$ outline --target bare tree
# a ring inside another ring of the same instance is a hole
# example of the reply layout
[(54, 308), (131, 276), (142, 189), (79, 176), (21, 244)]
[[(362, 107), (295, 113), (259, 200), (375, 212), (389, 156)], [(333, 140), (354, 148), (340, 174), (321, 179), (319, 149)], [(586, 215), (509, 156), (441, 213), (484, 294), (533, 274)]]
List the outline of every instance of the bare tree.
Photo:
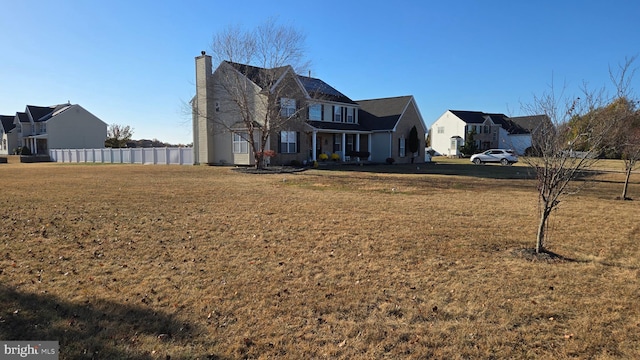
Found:
[(130, 126), (126, 125), (116, 124), (115, 123), (108, 126), (107, 133), (107, 138), (105, 141), (105, 147), (118, 148), (126, 147), (127, 141), (131, 140), (133, 134), (133, 130)]
[(630, 177), (633, 170), (640, 159), (640, 110), (637, 109), (638, 103), (631, 90), (631, 82), (634, 76), (636, 69), (631, 67), (637, 57), (635, 56), (630, 58), (626, 58), (624, 64), (619, 64), (616, 71), (609, 69), (610, 80), (615, 84), (617, 91), (617, 99), (607, 108), (613, 114), (612, 116), (620, 118), (621, 122), (610, 138), (611, 142), (610, 146), (619, 154), (623, 161), (625, 170), (625, 179), (621, 196), (621, 200), (630, 200), (627, 194)]
[(620, 198), (624, 200), (628, 200), (632, 199), (627, 196), (629, 182), (631, 174), (638, 164), (638, 160), (640, 160), (640, 113), (636, 111), (633, 117), (634, 127), (630, 129), (625, 133), (622, 145), (622, 160), (624, 161), (625, 171), (625, 179), (621, 196)]
[[(590, 92), (584, 87), (582, 97), (568, 98), (563, 93), (556, 95), (552, 84), (549, 92), (534, 98), (533, 104), (524, 108), (533, 114), (543, 114), (547, 116), (549, 121), (543, 121), (532, 132), (532, 142), (533, 152), (536, 156), (527, 156), (522, 159), (535, 170), (538, 182), (539, 218), (535, 249), (537, 253), (546, 252), (546, 244), (549, 219), (552, 212), (564, 197), (580, 190), (584, 183), (576, 184), (571, 181), (581, 176), (596, 162), (598, 153), (608, 132), (614, 126), (614, 122), (606, 123), (599, 121), (599, 114), (597, 110), (603, 102), (602, 93)], [(580, 132), (575, 133), (569, 125), (572, 120), (579, 119), (582, 126)], [(583, 150), (578, 153), (576, 149)]]
[(535, 170), (538, 182), (539, 220), (536, 238), (536, 253), (546, 252), (547, 233), (550, 215), (565, 197), (576, 193), (584, 186), (585, 182), (574, 182), (577, 178), (585, 176), (601, 154), (611, 142), (612, 134), (625, 132), (624, 126), (628, 123), (630, 113), (626, 111), (612, 111), (608, 109), (621, 99), (625, 99), (630, 89), (629, 71), (633, 58), (620, 67), (620, 71), (611, 79), (616, 89), (616, 96), (607, 97), (604, 90), (590, 91), (587, 86), (583, 85), (581, 96), (573, 98), (565, 96), (563, 92), (556, 94), (552, 83), (550, 91), (540, 96), (535, 96), (532, 105), (525, 106), (525, 110), (533, 114), (545, 114), (550, 121), (540, 123), (532, 132), (532, 152), (535, 156), (527, 156), (522, 159)]
[(308, 65), (304, 58), (304, 46), (305, 36), (293, 27), (278, 25), (274, 18), (269, 20), (252, 30), (245, 30), (239, 27), (229, 27), (223, 31), (214, 35), (211, 47), (213, 59), (220, 64), (214, 73), (213, 92), (219, 96), (220, 104), (216, 111), (225, 113), (227, 116), (207, 116), (208, 121), (215, 122), (217, 131), (238, 133), (250, 144), (256, 168), (263, 168), (265, 157), (270, 155), (268, 143), (274, 134), (302, 118), (299, 114), (304, 110), (304, 99), (309, 96), (301, 87), (296, 72)]

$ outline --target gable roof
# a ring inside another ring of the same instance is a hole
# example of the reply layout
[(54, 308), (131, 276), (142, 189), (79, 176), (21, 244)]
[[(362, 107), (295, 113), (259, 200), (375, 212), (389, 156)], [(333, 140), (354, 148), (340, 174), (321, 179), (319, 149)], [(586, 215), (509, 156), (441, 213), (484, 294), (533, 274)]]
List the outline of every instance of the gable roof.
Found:
[(515, 117), (509, 118), (521, 127), (531, 132), (537, 128), (542, 124), (546, 122), (550, 122), (549, 116), (545, 115), (533, 115), (529, 116), (525, 116)]
[(0, 125), (3, 129), (5, 133), (7, 133), (12, 130), (15, 126), (14, 121), (15, 116), (7, 115), (0, 115)]
[(357, 104), (348, 97), (337, 90), (320, 79), (310, 77), (306, 76), (298, 75), (298, 79), (303, 87), (312, 98), (316, 98), (320, 100), (331, 101), (350, 104)]
[(488, 115), (491, 119), (495, 122), (497, 119), (508, 118), (506, 115), (497, 113), (487, 113), (475, 111), (448, 110), (455, 115), (463, 121), (468, 124), (481, 124), (485, 122)]
[(382, 98), (378, 99), (360, 100), (356, 102), (360, 105), (359, 114), (358, 114), (360, 124), (368, 129), (373, 131), (390, 130), (394, 129), (401, 116), (404, 112), (412, 98), (412, 96), (400, 96), (398, 97)]
[(29, 123), (30, 121), (28, 115), (24, 112), (16, 112), (16, 115), (14, 119), (17, 118), (18, 121), (24, 123)]
[(468, 124), (483, 124), (489, 117), (495, 125), (499, 125), (509, 133), (512, 134), (526, 134), (530, 132), (529, 128), (522, 126), (512, 118), (500, 113), (487, 113), (475, 111), (448, 110), (462, 120), (464, 122)]
[(25, 113), (29, 114), (31, 119), (35, 122), (43, 121), (42, 119), (47, 116), (51, 114), (54, 110), (55, 106), (42, 107), (42, 106), (27, 105), (26, 108)]
[[(245, 64), (235, 63), (236, 62), (224, 61), (262, 89), (269, 88), (276, 84), (281, 77), (289, 70), (294, 71), (290, 66), (285, 66), (268, 69)], [(311, 98), (316, 98), (320, 100), (330, 101), (351, 104), (356, 104), (354, 101), (320, 79), (295, 74), (300, 84)]]
[(250, 65), (237, 63), (225, 60), (224, 62), (231, 66), (261, 88), (262, 89), (266, 89), (271, 88), (290, 67), (291, 66), (284, 66), (270, 69), (258, 67)]

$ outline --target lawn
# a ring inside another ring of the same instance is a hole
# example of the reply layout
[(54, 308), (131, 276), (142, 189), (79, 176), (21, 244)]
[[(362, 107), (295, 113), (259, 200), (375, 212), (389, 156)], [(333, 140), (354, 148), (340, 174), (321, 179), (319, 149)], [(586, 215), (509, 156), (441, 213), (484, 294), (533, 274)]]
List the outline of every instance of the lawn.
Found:
[[(552, 216), (548, 248), (563, 257), (535, 259), (522, 250), (534, 247), (537, 218), (536, 184), (526, 166), (481, 166), (444, 160), (432, 165), (334, 167), (291, 174), (254, 175), (236, 172), (230, 167), (113, 165), (0, 164), (4, 185), (0, 198), (2, 229), (0, 236), (0, 340), (58, 340), (62, 359), (149, 359), (338, 358), (353, 359), (580, 358), (607, 359), (640, 357), (640, 232), (637, 201), (617, 201), (624, 175), (612, 171), (593, 176), (583, 191), (563, 202)], [(630, 195), (640, 198), (640, 181), (633, 174)]]

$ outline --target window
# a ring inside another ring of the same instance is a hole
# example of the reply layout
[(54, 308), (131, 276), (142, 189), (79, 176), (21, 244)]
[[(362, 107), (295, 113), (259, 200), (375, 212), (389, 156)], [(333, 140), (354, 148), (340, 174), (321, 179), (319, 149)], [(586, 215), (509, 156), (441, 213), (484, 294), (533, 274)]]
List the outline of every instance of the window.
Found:
[(334, 116), (333, 121), (336, 122), (342, 122), (342, 107), (340, 106), (334, 106)]
[(282, 131), (280, 137), (280, 153), (297, 153), (297, 133), (294, 131)]
[(444, 128), (445, 127), (441, 126), (437, 128), (437, 133), (440, 134), (444, 134), (445, 130), (444, 132)]
[(347, 154), (348, 154), (353, 151), (354, 151), (354, 146), (355, 136), (358, 136), (354, 134), (347, 134), (346, 137), (346, 145), (345, 149)]
[(354, 121), (354, 108), (347, 108), (346, 111), (346, 122), (349, 123), (353, 123)]
[(334, 137), (334, 141), (333, 152), (337, 152), (341, 151), (342, 145), (341, 147), (342, 139), (342, 135), (340, 134), (334, 134), (333, 137)]
[(405, 157), (406, 153), (406, 147), (405, 145), (406, 141), (404, 137), (400, 138), (399, 139), (399, 157)]
[(40, 132), (42, 133), (46, 133), (46, 122), (41, 122), (40, 125)]
[(294, 115), (296, 111), (296, 103), (295, 99), (285, 98), (281, 98), (280, 101), (281, 108), (280, 113), (281, 111), (281, 116), (286, 117), (290, 117)]
[(234, 132), (233, 135), (233, 153), (244, 154), (248, 153), (248, 150), (249, 144), (247, 140), (248, 134), (245, 132)]
[(308, 119), (311, 120), (321, 121), (323, 117), (323, 106), (320, 104), (313, 104), (309, 106), (309, 114)]

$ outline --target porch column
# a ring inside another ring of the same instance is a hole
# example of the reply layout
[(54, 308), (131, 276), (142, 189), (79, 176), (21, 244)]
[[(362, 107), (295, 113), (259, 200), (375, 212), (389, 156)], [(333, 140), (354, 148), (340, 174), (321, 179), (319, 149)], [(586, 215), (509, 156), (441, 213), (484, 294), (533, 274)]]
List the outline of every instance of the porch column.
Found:
[(315, 130), (313, 130), (312, 135), (312, 161), (316, 161), (317, 159), (317, 131)]
[(344, 132), (340, 135), (342, 136), (342, 140), (341, 145), (342, 143), (342, 149), (341, 160), (344, 162), (346, 159), (345, 155), (346, 153), (346, 135)]
[(368, 135), (367, 133), (368, 139), (368, 148), (367, 150), (369, 153), (370, 154), (367, 160), (370, 161), (371, 161), (372, 149), (372, 135), (370, 132)]
[(355, 144), (355, 151), (361, 152), (360, 151), (360, 134), (357, 134)]

